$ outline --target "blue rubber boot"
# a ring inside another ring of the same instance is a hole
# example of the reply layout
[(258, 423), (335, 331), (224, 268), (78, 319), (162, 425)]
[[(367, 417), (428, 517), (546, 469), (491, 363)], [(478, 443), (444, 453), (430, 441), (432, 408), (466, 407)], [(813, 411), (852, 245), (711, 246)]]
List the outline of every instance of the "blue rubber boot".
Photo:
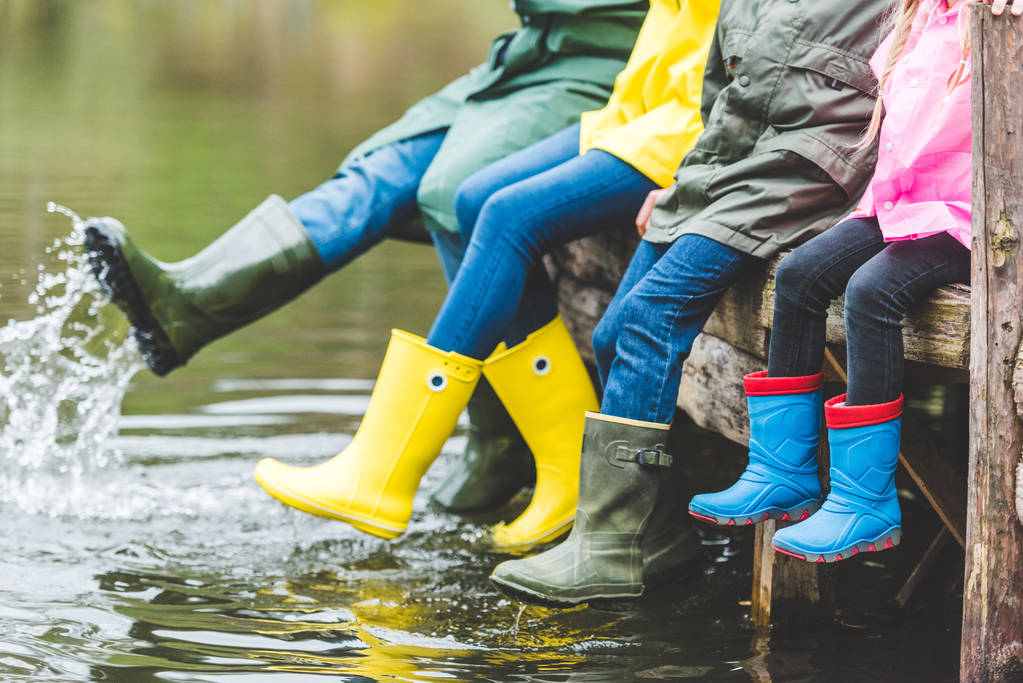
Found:
[(766, 371), (747, 375), (744, 379), (750, 419), (749, 465), (734, 485), (724, 491), (696, 495), (689, 504), (690, 515), (704, 521), (721, 525), (749, 525), (769, 519), (788, 520), (804, 520), (818, 509), (822, 495), (818, 477), (817, 454), (820, 433), (822, 394), (822, 374), (800, 377), (768, 378)]
[(843, 395), (828, 401), (825, 407), (831, 453), (831, 490), (819, 512), (803, 522), (778, 531), (773, 540), (774, 550), (812, 562), (835, 562), (863, 552), (892, 548), (901, 541), (901, 514), (893, 475), (898, 461), (901, 432), (902, 396), (890, 403), (866, 406), (845, 406)]

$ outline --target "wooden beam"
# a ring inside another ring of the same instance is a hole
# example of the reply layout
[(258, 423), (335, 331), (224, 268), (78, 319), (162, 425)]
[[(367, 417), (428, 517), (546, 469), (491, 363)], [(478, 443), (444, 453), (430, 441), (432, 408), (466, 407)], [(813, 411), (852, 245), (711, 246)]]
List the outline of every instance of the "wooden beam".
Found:
[(995, 18), (985, 4), (971, 6), (973, 117), (973, 209), (970, 446), (966, 562), (960, 677), (962, 681), (1017, 681), (1023, 679), (1023, 532), (1014, 510), (1014, 475), (1023, 445), (1023, 432), (1012, 390), (1012, 375), (1023, 335), (1023, 254), (1019, 253), (1023, 220), (1023, 142), (1020, 118), (1023, 102), (1023, 21), (1008, 14)]
[(912, 418), (904, 416), (902, 430), (902, 444), (899, 460), (957, 542), (965, 549), (966, 541), (966, 484), (956, 470), (940, 452), (930, 435)]
[(767, 327), (760, 322), (763, 316), (763, 290), (769, 266), (765, 264), (731, 287), (722, 298), (712, 315), (703, 328), (705, 333), (728, 341), (734, 346), (762, 359), (766, 359), (768, 350), (768, 336)]
[[(769, 629), (771, 622), (772, 590), (773, 584), (773, 567), (776, 553), (771, 550), (771, 544), (776, 527), (776, 520), (768, 520), (756, 525), (754, 540), (753, 587), (751, 602), (751, 621), (758, 630), (764, 630)], [(762, 551), (766, 547), (768, 552)]]
[(901, 608), (905, 606), (919, 585), (925, 575), (929, 572), (952, 537), (947, 527), (942, 527), (900, 590), (895, 597), (896, 602)]
[(734, 347), (728, 342), (705, 333), (698, 336), (689, 357), (684, 365), (678, 405), (698, 426), (715, 431), (738, 444), (747, 445), (749, 440), (749, 421), (742, 379), (744, 375), (765, 369), (765, 362), (752, 354)]

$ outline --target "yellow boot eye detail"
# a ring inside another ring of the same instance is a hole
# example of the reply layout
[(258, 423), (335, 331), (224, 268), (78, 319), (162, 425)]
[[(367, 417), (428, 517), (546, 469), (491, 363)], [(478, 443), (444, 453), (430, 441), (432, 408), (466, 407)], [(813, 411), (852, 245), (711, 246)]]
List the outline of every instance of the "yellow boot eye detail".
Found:
[(353, 439), (340, 454), (323, 463), (310, 467), (297, 467), (266, 458), (256, 466), (255, 479), (270, 495), (283, 503), (308, 513), (344, 521), (365, 532), (389, 539), (398, 537), (407, 527), (419, 482), (453, 431), (479, 379), (482, 362), (465, 357), (451, 359), (451, 353), (429, 346), (423, 339), (399, 330), (394, 330), (364, 417)]
[(441, 392), (448, 387), (448, 379), (446, 375), (439, 371), (432, 371), (427, 378), (427, 384), (431, 391)]
[[(572, 525), (577, 508), (581, 450), (585, 412), (600, 409), (590, 377), (568, 331), (560, 317), (530, 335), (520, 344), (488, 358), (484, 366), (484, 374), (508, 411), (534, 456), (537, 474), (533, 497), (528, 506), (518, 518), (495, 529), (491, 540), (499, 550), (518, 552), (557, 537)], [(557, 374), (551, 371), (556, 362)]]

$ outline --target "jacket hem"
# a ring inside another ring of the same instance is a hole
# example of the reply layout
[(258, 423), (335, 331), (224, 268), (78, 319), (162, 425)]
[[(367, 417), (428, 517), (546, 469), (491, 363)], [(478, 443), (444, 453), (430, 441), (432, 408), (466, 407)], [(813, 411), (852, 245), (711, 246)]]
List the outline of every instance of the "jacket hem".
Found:
[[(774, 239), (760, 240), (725, 226), (706, 219), (695, 218), (685, 220), (673, 225), (651, 227), (642, 238), (648, 242), (661, 244), (670, 243), (687, 234), (694, 234), (703, 236), (757, 258), (770, 259), (780, 251), (781, 245)], [(676, 234), (670, 234), (674, 230)]]

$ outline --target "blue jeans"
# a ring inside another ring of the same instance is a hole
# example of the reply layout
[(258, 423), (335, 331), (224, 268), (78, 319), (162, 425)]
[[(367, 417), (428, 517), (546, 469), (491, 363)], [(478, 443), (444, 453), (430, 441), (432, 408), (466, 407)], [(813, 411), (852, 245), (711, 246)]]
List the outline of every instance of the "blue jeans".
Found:
[(557, 314), (556, 292), (543, 267), (541, 257), (556, 246), (609, 229), (632, 224), (645, 197), (657, 185), (622, 160), (596, 149), (579, 156), (579, 125), (575, 125), (495, 163), (467, 179), (458, 190), (455, 213), (468, 244), (465, 256), (427, 340), (434, 347), (480, 359), (487, 358), (502, 339), (512, 346), (528, 334), (553, 320)]
[(699, 235), (686, 234), (669, 244), (640, 243), (614, 297), (594, 331), (593, 342), (600, 380), (604, 390), (600, 412), (608, 415), (649, 422), (668, 423), (674, 415), (684, 362), (691, 350), (694, 341), (726, 289), (740, 278), (758, 259)]
[(775, 275), (776, 297), (768, 367), (769, 377), (804, 376), (820, 372), (824, 358), (827, 310), (832, 300), (844, 293), (848, 367), (847, 405), (873, 405), (895, 401), (902, 392), (904, 365), (902, 318), (937, 286), (970, 280), (970, 251), (946, 232), (915, 240), (885, 242), (875, 217), (846, 220), (794, 250), (782, 260)]
[(334, 272), (389, 236), (403, 224), (414, 218), (418, 210), (416, 195), (422, 178), (438, 151), (445, 136), (445, 130), (387, 145), (342, 166), (334, 177), (290, 202), (291, 209), (302, 223), (322, 258), (328, 272)]

